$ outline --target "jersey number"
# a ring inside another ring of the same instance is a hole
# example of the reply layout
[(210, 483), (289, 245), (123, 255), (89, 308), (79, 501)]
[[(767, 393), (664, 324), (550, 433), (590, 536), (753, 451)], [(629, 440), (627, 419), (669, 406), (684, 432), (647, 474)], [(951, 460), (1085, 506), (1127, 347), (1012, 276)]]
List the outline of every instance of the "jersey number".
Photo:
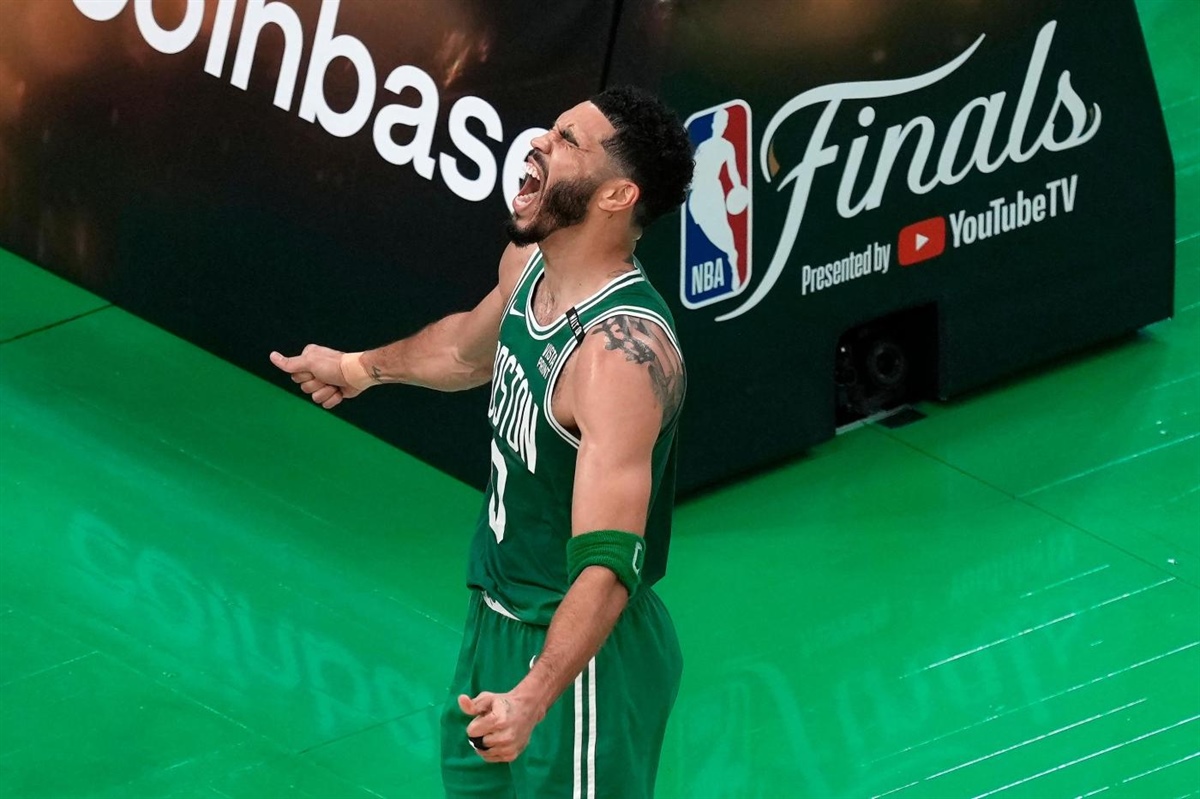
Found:
[(492, 481), (492, 496), (488, 504), (489, 524), (495, 535), (498, 544), (504, 539), (506, 516), (503, 500), (507, 477), (507, 464), (494, 439), (491, 443), (491, 459), (495, 472)]

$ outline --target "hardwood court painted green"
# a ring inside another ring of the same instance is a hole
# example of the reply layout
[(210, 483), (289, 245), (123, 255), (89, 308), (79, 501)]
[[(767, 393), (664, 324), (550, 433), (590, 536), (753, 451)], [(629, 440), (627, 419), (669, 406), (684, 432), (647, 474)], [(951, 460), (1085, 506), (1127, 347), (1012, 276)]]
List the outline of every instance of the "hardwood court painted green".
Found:
[[(1200, 794), (1200, 96), (1196, 41), (1200, 5), (1189, 0), (1147, 0), (1140, 4), (1172, 137), (1179, 179), (1177, 316), (1133, 337), (950, 404), (922, 406), (929, 418), (895, 430), (870, 425), (843, 435), (790, 465), (682, 506), (664, 595), (674, 612), (688, 662), (658, 785), (660, 797), (1179, 797)], [(286, 392), (262, 382), (11, 256), (2, 255), (0, 273), (0, 795), (18, 797), (431, 797), (439, 795), (435, 724), (465, 612), (464, 557), (479, 495)]]

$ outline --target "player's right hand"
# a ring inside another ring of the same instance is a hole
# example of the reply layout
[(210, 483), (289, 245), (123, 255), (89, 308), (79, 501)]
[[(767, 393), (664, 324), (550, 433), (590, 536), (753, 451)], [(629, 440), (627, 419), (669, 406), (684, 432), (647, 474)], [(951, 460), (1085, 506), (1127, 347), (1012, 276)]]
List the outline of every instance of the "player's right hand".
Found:
[(309, 343), (299, 355), (289, 357), (277, 352), (270, 353), (270, 360), (275, 366), (291, 375), (291, 379), (316, 403), (327, 409), (333, 408), (343, 400), (357, 396), (362, 391), (349, 386), (341, 368), (341, 351)]

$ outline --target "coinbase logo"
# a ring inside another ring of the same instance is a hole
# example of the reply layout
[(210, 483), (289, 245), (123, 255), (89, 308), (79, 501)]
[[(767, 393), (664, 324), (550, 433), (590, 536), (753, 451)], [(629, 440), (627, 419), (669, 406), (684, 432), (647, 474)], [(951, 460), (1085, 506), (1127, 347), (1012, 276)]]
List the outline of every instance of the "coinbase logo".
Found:
[(691, 115), (685, 124), (695, 151), (695, 168), (693, 182), (681, 218), (681, 301), (686, 308), (699, 308), (740, 294), (749, 283), (751, 272), (752, 197), (750, 160), (751, 140), (751, 117), (749, 105), (739, 99)]

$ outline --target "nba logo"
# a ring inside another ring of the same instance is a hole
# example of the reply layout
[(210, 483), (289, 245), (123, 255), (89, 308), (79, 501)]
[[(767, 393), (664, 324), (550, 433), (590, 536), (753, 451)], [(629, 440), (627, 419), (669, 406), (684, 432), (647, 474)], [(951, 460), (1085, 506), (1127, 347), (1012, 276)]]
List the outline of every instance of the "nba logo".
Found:
[(685, 307), (694, 309), (735, 296), (745, 290), (751, 274), (751, 210), (752, 202), (750, 161), (751, 129), (750, 107), (744, 101), (734, 100), (693, 114), (685, 124), (695, 151), (694, 178), (681, 217), (681, 299)]

